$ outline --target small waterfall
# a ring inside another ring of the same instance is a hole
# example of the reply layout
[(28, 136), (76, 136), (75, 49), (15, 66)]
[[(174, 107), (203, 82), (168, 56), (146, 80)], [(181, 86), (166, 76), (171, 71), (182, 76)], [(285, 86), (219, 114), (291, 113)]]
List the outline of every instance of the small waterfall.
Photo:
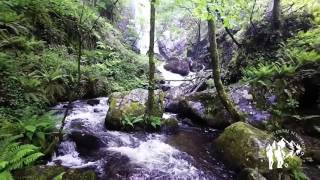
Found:
[(146, 54), (149, 48), (149, 44), (150, 36), (149, 38), (150, 26), (149, 20), (150, 16), (150, 1), (148, 0), (132, 0), (131, 2), (134, 13), (133, 21), (135, 22), (135, 26), (137, 33), (138, 31), (139, 37), (136, 46), (140, 51), (141, 54)]
[(165, 81), (168, 81), (168, 85), (173, 86), (171, 87), (176, 87), (182, 85), (184, 83), (186, 83), (187, 82), (183, 80), (193, 79), (196, 73), (192, 72), (190, 72), (187, 76), (183, 76), (179, 74), (173, 73), (165, 69), (164, 66), (167, 63), (162, 63), (161, 65), (157, 67), (157, 69), (161, 74), (161, 75)]

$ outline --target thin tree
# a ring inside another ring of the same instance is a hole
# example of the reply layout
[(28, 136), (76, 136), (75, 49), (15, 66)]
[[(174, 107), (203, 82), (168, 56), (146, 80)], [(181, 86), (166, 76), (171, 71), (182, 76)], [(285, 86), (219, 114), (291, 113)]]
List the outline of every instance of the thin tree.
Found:
[(216, 35), (216, 26), (215, 21), (213, 18), (209, 18), (208, 21), (209, 38), (210, 46), (209, 48), (212, 65), (213, 75), (215, 87), (217, 91), (219, 97), (222, 103), (231, 116), (233, 120), (239, 121), (243, 120), (243, 118), (236, 108), (234, 104), (229, 98), (226, 93), (223, 85), (221, 79), (219, 63), (219, 58), (217, 46)]
[(210, 43), (209, 50), (212, 63), (212, 73), (216, 90), (221, 101), (224, 106), (229, 113), (232, 119), (236, 121), (244, 121), (244, 117), (241, 114), (237, 109), (233, 102), (230, 100), (226, 92), (223, 84), (221, 80), (221, 76), (219, 64), (219, 59), (216, 36), (216, 21), (214, 15), (211, 14), (209, 6), (207, 6), (208, 15), (207, 19), (208, 23), (209, 43)]
[(281, 11), (280, 13), (281, 5), (281, 0), (273, 0), (272, 18), (272, 28), (275, 30), (279, 30), (281, 25), (280, 15)]
[(154, 53), (154, 49), (155, 29), (155, 6), (156, 0), (151, 0), (151, 4), (150, 25), (150, 38), (148, 55), (149, 57), (149, 79), (148, 94), (148, 98), (146, 112), (145, 121), (147, 121), (151, 118), (154, 106), (154, 96), (155, 82), (154, 78), (155, 70)]

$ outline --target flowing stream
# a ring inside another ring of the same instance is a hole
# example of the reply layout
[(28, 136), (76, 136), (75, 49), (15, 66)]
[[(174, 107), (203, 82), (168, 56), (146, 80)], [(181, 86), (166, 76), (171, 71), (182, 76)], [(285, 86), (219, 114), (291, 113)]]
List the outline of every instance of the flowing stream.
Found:
[[(234, 173), (228, 170), (210, 154), (209, 148), (212, 148), (212, 142), (218, 133), (212, 129), (204, 129), (197, 127), (190, 127), (181, 123), (178, 132), (170, 134), (164, 132), (160, 133), (146, 133), (142, 132), (128, 133), (123, 132), (106, 130), (104, 126), (104, 120), (108, 109), (107, 98), (97, 98), (99, 104), (92, 106), (85, 101), (75, 101), (73, 104), (73, 110), (67, 118), (67, 122), (65, 127), (66, 135), (63, 141), (60, 145), (56, 154), (48, 165), (58, 164), (66, 167), (75, 168), (87, 168), (96, 170), (100, 179), (112, 178), (127, 179), (232, 179)], [(63, 109), (64, 104), (60, 104), (56, 108)], [(171, 114), (165, 114), (165, 116), (171, 116)]]
[[(233, 179), (234, 172), (227, 169), (222, 163), (217, 160), (211, 152), (214, 148), (213, 141), (217, 136), (219, 132), (213, 129), (189, 126), (180, 122), (178, 132), (166, 132), (152, 133), (140, 132), (128, 133), (124, 132), (107, 130), (104, 125), (106, 115), (108, 108), (108, 97), (102, 97), (92, 100), (96, 103), (92, 104), (85, 100), (80, 100), (73, 102), (73, 109), (66, 119), (65, 136), (56, 153), (52, 158), (48, 165), (52, 165), (56, 164), (71, 168), (92, 169), (97, 172), (99, 179), (186, 179)], [(57, 116), (62, 116), (67, 103), (62, 103), (53, 108), (57, 110)], [(162, 69), (160, 70), (165, 78), (172, 78), (170, 73)], [(176, 115), (165, 113), (164, 118)], [(176, 78), (183, 78), (177, 75)], [(173, 84), (174, 87), (180, 84)]]
[[(97, 172), (99, 179), (229, 179), (233, 179), (234, 172), (227, 169), (222, 163), (217, 160), (211, 152), (214, 149), (213, 142), (219, 133), (215, 129), (210, 129), (190, 126), (180, 122), (177, 132), (166, 132), (152, 133), (140, 132), (128, 133), (124, 132), (107, 130), (104, 125), (105, 119), (108, 109), (108, 97), (102, 97), (90, 101), (95, 103), (84, 100), (79, 100), (72, 103), (73, 108), (66, 119), (65, 132), (65, 136), (56, 153), (52, 158), (48, 165), (60, 165), (71, 168), (92, 169)], [(149, 10), (150, 8), (148, 0), (131, 1), (134, 12), (133, 20), (135, 21), (136, 30), (140, 32), (137, 46), (142, 54), (146, 53), (148, 49), (149, 39), (149, 25), (147, 21), (150, 15)], [(172, 87), (176, 87), (181, 85), (184, 81), (180, 81), (193, 75), (191, 72), (188, 77), (184, 77), (165, 70), (162, 63), (157, 69), (166, 80), (174, 80), (166, 84)], [(55, 107), (57, 116), (62, 116), (67, 103), (61, 103)], [(165, 113), (164, 118), (177, 115)]]

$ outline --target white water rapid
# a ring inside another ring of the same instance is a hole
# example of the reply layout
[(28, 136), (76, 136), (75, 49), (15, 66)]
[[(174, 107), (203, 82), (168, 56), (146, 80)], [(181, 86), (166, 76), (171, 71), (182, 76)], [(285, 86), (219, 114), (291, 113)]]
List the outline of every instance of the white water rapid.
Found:
[[(215, 165), (216, 161), (209, 164), (207, 163), (215, 159), (208, 154), (206, 149), (201, 147), (207, 147), (207, 141), (203, 142), (206, 139), (211, 141), (211, 134), (203, 135), (206, 131), (190, 129), (184, 130), (177, 134), (155, 133), (148, 133), (140, 132), (130, 133), (106, 130), (104, 126), (105, 117), (108, 109), (107, 98), (97, 98), (97, 105), (90, 105), (85, 101), (75, 101), (73, 104), (73, 110), (66, 119), (65, 134), (64, 140), (60, 145), (56, 154), (47, 165), (60, 165), (71, 168), (87, 168), (94, 169), (98, 174), (99, 179), (107, 179), (111, 178), (122, 179), (202, 179), (220, 179), (220, 177), (232, 177), (230, 173), (222, 166)], [(66, 104), (63, 103), (53, 108), (61, 110), (57, 113), (61, 115)], [(171, 115), (165, 114), (164, 116), (168, 117)]]

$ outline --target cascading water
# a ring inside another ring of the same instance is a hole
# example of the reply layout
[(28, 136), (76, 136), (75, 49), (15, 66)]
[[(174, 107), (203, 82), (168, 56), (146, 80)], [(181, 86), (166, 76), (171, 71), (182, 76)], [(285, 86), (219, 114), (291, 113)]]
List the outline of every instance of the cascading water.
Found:
[[(97, 105), (90, 105), (85, 101), (75, 101), (73, 104), (73, 110), (66, 119), (65, 136), (52, 160), (48, 165), (54, 165), (56, 164), (71, 168), (85, 168), (94, 169), (99, 176), (99, 179), (113, 178), (126, 179), (152, 179), (156, 178), (165, 179), (232, 179), (234, 172), (229, 172), (226, 168), (212, 157), (208, 150), (217, 133), (213, 130), (190, 127), (181, 124), (178, 132), (173, 134), (159, 133), (147, 133), (141, 132), (129, 133), (117, 131), (110, 131), (105, 129), (104, 124), (105, 117), (108, 109), (107, 98), (97, 98)], [(59, 109), (62, 115), (65, 104), (62, 103), (53, 109)], [(172, 116), (166, 113), (164, 117)]]
[[(76, 101), (71, 104), (73, 108), (66, 119), (65, 132), (65, 136), (52, 160), (48, 165), (61, 165), (70, 168), (86, 168), (93, 169), (97, 172), (99, 179), (233, 179), (233, 172), (226, 169), (223, 164), (216, 160), (209, 151), (212, 147), (213, 139), (217, 136), (217, 132), (211, 129), (205, 129), (193, 127), (180, 123), (179, 128), (176, 133), (169, 133), (165, 132), (155, 133), (138, 132), (130, 133), (106, 130), (104, 124), (105, 118), (108, 110), (107, 97), (99, 98), (92, 100), (96, 103), (89, 103), (86, 101)], [(149, 43), (149, 34), (150, 26), (148, 22), (150, 15), (150, 9), (149, 0), (132, 0), (131, 5), (134, 11), (134, 17), (135, 27), (139, 35), (139, 39), (136, 45), (141, 54), (147, 54)], [(172, 73), (164, 69), (163, 64), (157, 68), (166, 80), (174, 80), (168, 86), (180, 86), (185, 78), (189, 78), (190, 76), (184, 77), (180, 75)], [(63, 114), (66, 103), (62, 103), (55, 107), (58, 116)], [(173, 115), (171, 114), (164, 114), (164, 119)]]
[(138, 39), (136, 45), (136, 46), (140, 51), (141, 54), (146, 54), (148, 50), (149, 46), (149, 39), (150, 24), (148, 23), (150, 15), (150, 4), (149, 0), (142, 0), (136, 1), (138, 0), (135, 0), (131, 1), (131, 6), (134, 12), (134, 15), (133, 20), (135, 23), (135, 28), (138, 33)]

